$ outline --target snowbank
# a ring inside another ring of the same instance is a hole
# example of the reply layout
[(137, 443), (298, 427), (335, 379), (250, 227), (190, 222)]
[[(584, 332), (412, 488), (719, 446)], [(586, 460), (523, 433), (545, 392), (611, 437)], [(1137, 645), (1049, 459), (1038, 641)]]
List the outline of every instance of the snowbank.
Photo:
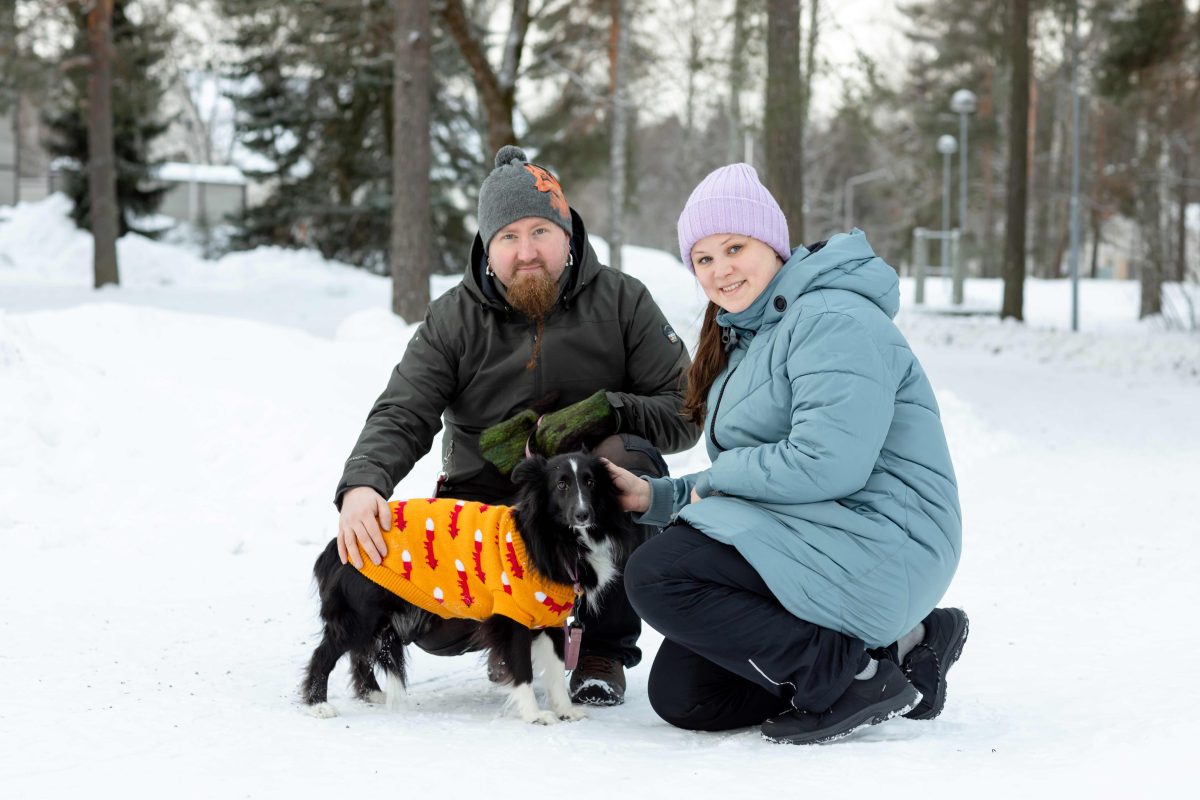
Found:
[[(123, 286), (99, 292), (90, 289), (90, 240), (69, 226), (61, 198), (41, 203), (0, 212), (0, 367), (0, 639), (0, 682), (9, 692), (0, 707), (0, 786), (13, 798), (67, 797), (118, 784), (129, 797), (292, 797), (448, 791), (563, 792), (582, 799), (614, 796), (761, 797), (797, 792), (943, 794), (977, 797), (1161, 795), (1180, 788), (1191, 773), (1191, 728), (1200, 693), (1186, 677), (1200, 645), (1189, 633), (1200, 598), (1200, 543), (1189, 504), (1200, 480), (1200, 405), (1194, 368), (1197, 341), (1138, 323), (1127, 285), (1087, 284), (1085, 333), (1072, 336), (1037, 316), (1067, 320), (1060, 285), (1030, 282), (1028, 326), (905, 311), (900, 320), (935, 383), (958, 474), (966, 524), (963, 564), (946, 600), (972, 614), (972, 637), (954, 673), (946, 711), (936, 722), (893, 721), (837, 745), (809, 749), (765, 745), (753, 730), (695, 735), (659, 722), (646, 700), (647, 668), (661, 637), (644, 632), (645, 663), (629, 672), (629, 702), (578, 723), (539, 728), (514, 720), (475, 657), (440, 659), (415, 651), (406, 706), (395, 714), (350, 699), (343, 665), (330, 683), (337, 720), (313, 720), (299, 706), (295, 689), (319, 631), (310, 565), (333, 531), (332, 490), (363, 419), (415, 328), (390, 315), (388, 281), (302, 252), (263, 249), (206, 263), (177, 248), (127, 236), (120, 244)], [(671, 255), (629, 247), (627, 268), (648, 285), (681, 335), (693, 342), (702, 302), (689, 274)], [(399, 485), (397, 497), (430, 492), (439, 463), (431, 454)], [(676, 474), (703, 467), (706, 457), (700, 448), (667, 459)]]

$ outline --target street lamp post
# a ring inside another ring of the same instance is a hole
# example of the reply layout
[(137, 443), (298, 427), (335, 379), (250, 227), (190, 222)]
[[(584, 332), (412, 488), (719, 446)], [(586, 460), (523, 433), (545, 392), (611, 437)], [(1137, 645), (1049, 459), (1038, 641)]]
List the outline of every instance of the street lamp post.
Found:
[[(952, 135), (944, 134), (937, 139), (937, 149), (943, 158), (943, 180), (941, 229), (944, 234), (948, 234), (950, 229), (951, 177), (951, 157), (958, 149), (956, 140)], [(941, 253), (940, 262), (944, 269), (948, 264), (948, 251), (949, 239), (944, 236), (941, 240)]]
[(854, 190), (855, 186), (885, 177), (891, 177), (891, 171), (887, 167), (852, 176), (845, 181), (844, 190), (844, 230), (849, 232), (853, 226)]
[(1070, 210), (1070, 264), (1071, 286), (1071, 330), (1077, 333), (1079, 326), (1079, 245), (1080, 235), (1079, 204), (1080, 182), (1080, 151), (1081, 103), (1078, 77), (1079, 55), (1078, 30), (1078, 2), (1073, 6), (1071, 43), (1072, 55), (1071, 78), (1072, 104), (1072, 164)]
[(966, 230), (967, 208), (967, 117), (977, 109), (977, 99), (974, 93), (966, 89), (960, 89), (953, 94), (950, 105), (953, 112), (959, 115), (960, 121), (959, 149), (960, 155), (960, 198), (959, 227), (965, 235)]

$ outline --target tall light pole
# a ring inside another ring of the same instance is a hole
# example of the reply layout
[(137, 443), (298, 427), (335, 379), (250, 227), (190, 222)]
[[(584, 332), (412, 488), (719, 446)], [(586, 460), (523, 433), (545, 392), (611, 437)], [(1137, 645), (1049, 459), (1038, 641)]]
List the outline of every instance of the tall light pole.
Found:
[(977, 99), (974, 93), (966, 89), (960, 89), (953, 94), (950, 105), (952, 111), (960, 116), (959, 150), (960, 154), (960, 210), (959, 228), (965, 235), (967, 216), (967, 139), (968, 135), (967, 124), (967, 119), (970, 114), (975, 112), (977, 105)]
[(854, 190), (855, 186), (885, 177), (891, 177), (892, 173), (887, 167), (852, 176), (845, 181), (844, 190), (844, 230), (849, 232), (853, 226)]
[(944, 235), (941, 241), (941, 265), (944, 269), (948, 264), (948, 234), (950, 229), (951, 177), (951, 157), (958, 149), (957, 143), (954, 137), (948, 134), (944, 134), (937, 139), (937, 151), (943, 155), (943, 176), (942, 215), (941, 228)]
[(1080, 180), (1080, 151), (1081, 103), (1078, 79), (1079, 48), (1078, 39), (1078, 2), (1073, 5), (1071, 46), (1072, 52), (1071, 83), (1072, 97), (1072, 164), (1070, 210), (1070, 264), (1071, 286), (1071, 331), (1078, 332), (1079, 280), (1079, 241), (1080, 237), (1079, 204)]

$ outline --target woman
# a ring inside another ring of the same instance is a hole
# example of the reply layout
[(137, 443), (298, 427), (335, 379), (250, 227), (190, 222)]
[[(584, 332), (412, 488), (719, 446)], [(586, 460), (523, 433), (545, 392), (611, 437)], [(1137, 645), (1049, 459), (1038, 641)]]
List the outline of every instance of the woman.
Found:
[(628, 596), (640, 616), (665, 636), (649, 677), (650, 702), (660, 716), (680, 728), (716, 731), (759, 723), (768, 740), (803, 744), (828, 741), (900, 714), (927, 719), (940, 713), (945, 695), (945, 673), (958, 657), (967, 635), (967, 616), (959, 609), (935, 609), (960, 560), (961, 522), (955, 478), (932, 387), (894, 323), (899, 300), (897, 273), (874, 254), (861, 231), (838, 235), (822, 245), (790, 249), (785, 217), (750, 165), (736, 164), (713, 171), (692, 193), (679, 219), (680, 252), (709, 299), (683, 410), (704, 429), (711, 468), (679, 479), (643, 479), (610, 465), (626, 509), (643, 513), (640, 521), (668, 527), (634, 553), (625, 571)]

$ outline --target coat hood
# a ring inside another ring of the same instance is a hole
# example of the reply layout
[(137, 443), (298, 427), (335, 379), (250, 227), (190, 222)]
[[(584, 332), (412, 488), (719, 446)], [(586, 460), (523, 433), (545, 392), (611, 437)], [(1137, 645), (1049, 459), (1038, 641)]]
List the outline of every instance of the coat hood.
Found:
[(899, 283), (897, 271), (875, 254), (863, 231), (856, 228), (850, 232), (833, 235), (819, 250), (811, 251), (802, 246), (797, 247), (788, 263), (795, 266), (794, 274), (785, 280), (783, 287), (784, 292), (795, 292), (795, 297), (807, 292), (822, 289), (839, 289), (854, 292), (865, 297), (881, 308), (890, 318), (894, 318), (899, 309)]
[[(795, 247), (791, 257), (750, 307), (734, 314), (721, 313), (716, 318), (719, 325), (752, 331), (778, 321), (788, 307), (806, 293), (826, 289), (847, 290), (863, 296), (880, 308), (890, 318), (894, 318), (899, 309), (899, 284), (897, 271), (875, 254), (862, 231), (856, 228), (852, 232), (835, 235), (822, 246), (811, 250), (803, 246)], [(772, 301), (780, 295), (788, 302), (780, 305)]]
[[(574, 262), (560, 301), (569, 305), (579, 291), (594, 279), (602, 267), (595, 252), (590, 244), (583, 221), (576, 211), (571, 207), (572, 233), (570, 246)], [(481, 236), (477, 233), (474, 240), (462, 283), (467, 292), (481, 304), (500, 310), (510, 310), (495, 286), (495, 279), (486, 275), (487, 254)]]

